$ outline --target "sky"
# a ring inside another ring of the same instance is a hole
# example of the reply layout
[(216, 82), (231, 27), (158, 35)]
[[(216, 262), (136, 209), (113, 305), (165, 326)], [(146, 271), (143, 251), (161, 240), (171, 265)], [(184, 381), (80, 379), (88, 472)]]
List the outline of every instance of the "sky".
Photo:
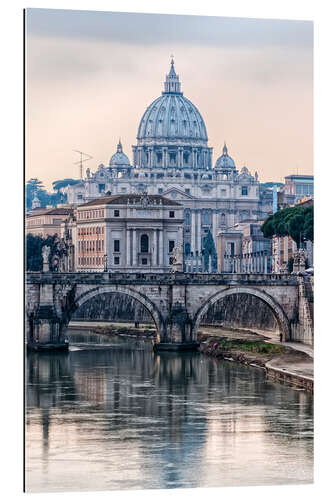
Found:
[(276, 20), (85, 11), (38, 9), (27, 9), (26, 20), (26, 178), (37, 177), (51, 190), (53, 180), (79, 177), (78, 154), (72, 150), (80, 150), (92, 156), (83, 166), (94, 171), (100, 163), (108, 164), (120, 137), (125, 152), (132, 162), (132, 147), (135, 143), (139, 122), (147, 106), (160, 95), (172, 54), (184, 94), (199, 110), (205, 121), (214, 164), (226, 140), (229, 153), (240, 170), (245, 164), (252, 173), (258, 172), (260, 181), (281, 181), (286, 174), (313, 174), (313, 23), (309, 21)]

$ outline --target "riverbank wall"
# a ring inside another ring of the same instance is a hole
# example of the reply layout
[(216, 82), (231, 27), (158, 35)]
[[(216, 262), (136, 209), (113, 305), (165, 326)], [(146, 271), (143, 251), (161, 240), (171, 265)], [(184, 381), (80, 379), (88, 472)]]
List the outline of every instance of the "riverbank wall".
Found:
[(314, 388), (314, 380), (311, 371), (313, 372), (313, 361), (306, 353), (274, 343), (269, 343), (262, 340), (262, 336), (258, 336), (258, 340), (238, 339), (236, 333), (234, 338), (218, 337), (205, 334), (199, 334), (198, 339), (200, 344), (199, 351), (206, 355), (219, 359), (237, 362), (265, 370), (267, 378), (275, 382), (279, 382), (297, 389), (302, 389), (312, 393)]

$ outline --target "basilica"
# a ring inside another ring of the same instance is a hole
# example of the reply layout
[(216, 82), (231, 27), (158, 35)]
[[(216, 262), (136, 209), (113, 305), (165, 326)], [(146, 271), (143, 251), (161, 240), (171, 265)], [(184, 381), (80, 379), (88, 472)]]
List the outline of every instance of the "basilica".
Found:
[(170, 70), (166, 77), (161, 95), (151, 103), (145, 111), (140, 121), (137, 134), (137, 143), (132, 147), (133, 159), (132, 163), (124, 152), (120, 140), (116, 151), (111, 157), (108, 166), (101, 164), (94, 173), (87, 169), (85, 178), (78, 184), (68, 187), (68, 204), (81, 205), (105, 196), (137, 194), (160, 195), (182, 205), (184, 212), (183, 240), (185, 257), (202, 255), (203, 241), (211, 241), (212, 247), (216, 246), (218, 233), (232, 227), (240, 221), (258, 221), (266, 218), (270, 208), (261, 195), (257, 171), (253, 176), (245, 166), (238, 170), (233, 160), (229, 155), (227, 146), (224, 142), (221, 153), (213, 165), (213, 148), (208, 145), (208, 134), (202, 115), (193, 103), (182, 94), (180, 78), (175, 71), (174, 62), (172, 58)]

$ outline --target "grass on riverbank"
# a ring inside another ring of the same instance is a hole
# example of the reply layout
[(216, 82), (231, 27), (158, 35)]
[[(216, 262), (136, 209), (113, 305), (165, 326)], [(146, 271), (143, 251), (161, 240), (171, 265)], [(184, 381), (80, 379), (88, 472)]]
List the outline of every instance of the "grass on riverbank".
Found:
[(267, 354), (280, 354), (285, 353), (286, 350), (284, 346), (268, 343), (261, 341), (254, 341), (252, 342), (239, 339), (231, 340), (222, 338), (214, 342), (215, 349), (226, 351), (234, 350), (247, 352)]

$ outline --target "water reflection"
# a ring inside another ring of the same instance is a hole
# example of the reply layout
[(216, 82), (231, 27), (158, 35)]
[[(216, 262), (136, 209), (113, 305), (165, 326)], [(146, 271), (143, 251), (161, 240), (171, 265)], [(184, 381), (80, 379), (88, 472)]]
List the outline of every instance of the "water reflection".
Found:
[(304, 483), (312, 481), (313, 440), (312, 395), (266, 381), (262, 370), (214, 360), (197, 353), (153, 353), (149, 341), (120, 338), (111, 339), (82, 332), (72, 332), (71, 343), (75, 345), (68, 354), (29, 354), (27, 362), (27, 393), (26, 444), (27, 486), (29, 491), (59, 491), (220, 486), (232, 485)]

